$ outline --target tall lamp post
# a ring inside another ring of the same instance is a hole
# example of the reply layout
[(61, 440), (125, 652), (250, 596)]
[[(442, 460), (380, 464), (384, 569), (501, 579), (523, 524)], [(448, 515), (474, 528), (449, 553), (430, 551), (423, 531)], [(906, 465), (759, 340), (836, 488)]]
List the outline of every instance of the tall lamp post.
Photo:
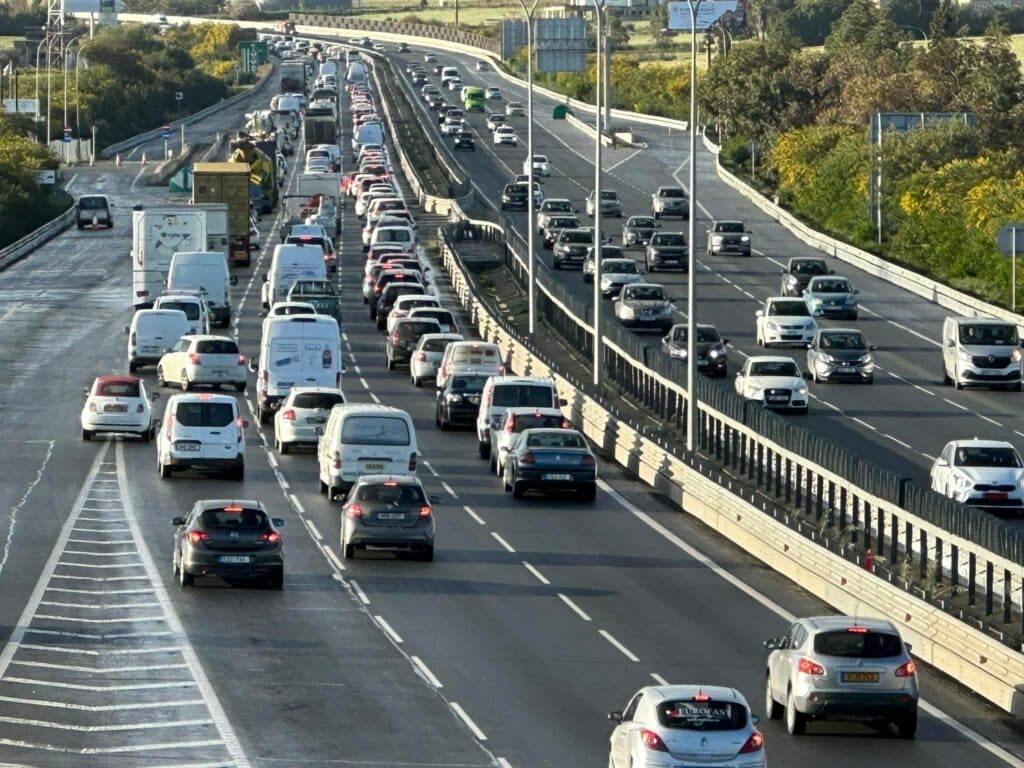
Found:
[(36, 113), (36, 120), (38, 121), (41, 115), (40, 109), (39, 92), (39, 77), (40, 57), (42, 49), (47, 40), (44, 38), (37, 47), (35, 74), (35, 91)]
[(696, 231), (696, 177), (697, 155), (696, 141), (697, 121), (697, 17), (702, 0), (686, 0), (691, 20), (690, 95), (689, 125), (688, 226), (687, 351), (686, 450), (691, 453), (696, 450), (697, 414), (696, 380), (697, 376), (696, 319)]
[[(64, 45), (64, 54), (62, 62), (62, 69), (63, 75), (62, 79), (63, 101), (63, 121), (62, 130), (68, 127), (68, 81), (69, 75), (68, 60), (69, 58), (68, 53), (72, 45), (79, 44), (81, 37), (75, 37)], [(67, 141), (62, 146), (62, 154), (65, 158), (65, 163), (69, 162)], [(80, 53), (76, 52), (76, 77), (77, 75), (77, 58)], [(76, 84), (76, 98), (77, 96), (77, 82)]]
[(596, 130), (595, 153), (595, 179), (593, 197), (594, 219), (593, 252), (594, 257), (593, 338), (593, 383), (596, 388), (601, 386), (603, 362), (603, 338), (601, 326), (601, 257), (603, 246), (601, 235), (601, 182), (602, 160), (602, 54), (604, 29), (603, 25), (606, 0), (593, 0), (594, 4), (596, 24), (595, 101), (595, 126)]
[(527, 51), (528, 55), (527, 68), (528, 76), (527, 119), (527, 152), (528, 166), (527, 170), (529, 193), (527, 211), (528, 239), (528, 329), (531, 336), (535, 333), (536, 302), (535, 264), (536, 260), (535, 246), (536, 211), (534, 205), (534, 189), (535, 179), (533, 158), (534, 148), (533, 140), (534, 128), (533, 107), (534, 97), (533, 75), (534, 63), (533, 39), (534, 15), (541, 0), (535, 0), (528, 6), (526, 0), (519, 1), (527, 20)]

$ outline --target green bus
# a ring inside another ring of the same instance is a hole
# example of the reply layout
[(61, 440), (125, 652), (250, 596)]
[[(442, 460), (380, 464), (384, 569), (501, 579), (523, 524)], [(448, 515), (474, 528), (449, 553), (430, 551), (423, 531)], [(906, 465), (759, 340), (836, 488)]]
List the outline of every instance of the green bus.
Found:
[(480, 87), (467, 87), (463, 89), (463, 96), (464, 108), (466, 112), (475, 111), (484, 112), (486, 104), (484, 89)]

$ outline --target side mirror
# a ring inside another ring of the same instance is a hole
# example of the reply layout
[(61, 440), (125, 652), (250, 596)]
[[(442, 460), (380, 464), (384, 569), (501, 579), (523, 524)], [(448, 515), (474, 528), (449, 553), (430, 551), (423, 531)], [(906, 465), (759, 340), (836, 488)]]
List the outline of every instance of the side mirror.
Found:
[(852, 292), (853, 295), (859, 295), (860, 291), (859, 289), (854, 289)]
[(266, 283), (269, 282), (269, 277), (267, 273), (264, 273), (262, 277), (262, 282)]
[(607, 714), (607, 719), (616, 723), (621, 723), (623, 720), (623, 715), (622, 711), (614, 711)]
[(787, 274), (787, 271), (785, 269), (781, 269), (783, 270), (780, 270), (780, 274), (785, 275)]
[(827, 273), (831, 275), (831, 274), (835, 274), (834, 270), (830, 269), (829, 269)]
[(935, 462), (935, 467), (948, 467), (949, 465), (948, 461), (942, 458), (938, 458)]
[(760, 309), (755, 312), (755, 316), (758, 317), (764, 317), (765, 313), (763, 312), (765, 311)]
[(250, 358), (249, 364), (249, 368), (250, 372), (254, 373), (258, 373), (258, 358)]
[(813, 342), (810, 342), (805, 345), (807, 349), (813, 349), (814, 345)]
[(185, 518), (181, 516), (178, 516), (171, 519), (171, 524), (175, 526), (181, 526), (185, 525)]
[(771, 651), (776, 649), (779, 647), (779, 643), (778, 639), (774, 638), (769, 638), (763, 642), (763, 647), (767, 650)]
[(321, 436), (325, 433), (322, 426), (318, 426), (314, 428), (314, 432), (317, 436)]
[(563, 398), (559, 398), (558, 401), (558, 407), (565, 407), (569, 404), (568, 403), (567, 399)]
[(160, 398), (160, 392), (151, 392), (149, 395), (149, 401), (154, 402)]
[(271, 519), (272, 523), (276, 528), (280, 528), (285, 526), (286, 522), (283, 518), (276, 517)]
[(870, 345), (869, 344), (868, 349), (869, 351), (873, 351), (877, 350), (877, 345), (872, 345), (874, 344)]
[(751, 721), (753, 725), (758, 725), (760, 722), (760, 717), (757, 715), (752, 713), (751, 716)]
[(725, 338), (721, 340), (723, 345), (728, 345), (730, 342), (731, 341), (727, 338)]
[(946, 342), (946, 347), (947, 347), (951, 348), (955, 346), (955, 343), (953, 339), (947, 339)]
[(737, 370), (735, 376), (736, 374), (736, 378), (739, 379), (743, 377), (743, 371), (741, 370)]
[(126, 336), (130, 334), (130, 330), (129, 326), (123, 326), (123, 332)]
[(612, 298), (612, 302), (616, 302), (620, 301), (620, 296), (613, 296)]
[(909, 655), (912, 651), (913, 647), (911, 643), (905, 643), (906, 650)]
[(84, 397), (88, 397), (90, 393), (90, 388), (88, 387), (83, 387), (82, 389), (82, 393)]
[(438, 505), (443, 503), (442, 497), (435, 495), (430, 495), (428, 498), (432, 505)]
[(670, 336), (666, 335), (667, 336), (662, 337), (662, 342), (665, 343), (669, 343), (670, 341)]
[(162, 424), (162, 419), (153, 419), (152, 422), (153, 428), (154, 430), (158, 430)]
[(232, 286), (236, 286), (238, 283), (238, 276), (235, 274), (233, 274), (229, 276), (229, 284)]

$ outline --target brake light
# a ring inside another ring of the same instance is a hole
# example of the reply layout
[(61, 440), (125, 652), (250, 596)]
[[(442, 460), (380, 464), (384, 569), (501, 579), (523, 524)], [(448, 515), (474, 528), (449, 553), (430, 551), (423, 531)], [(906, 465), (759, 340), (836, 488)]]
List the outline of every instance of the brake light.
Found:
[(668, 749), (660, 737), (653, 731), (646, 729), (642, 729), (639, 736), (642, 744), (648, 749), (654, 751), (668, 752)]
[(189, 358), (192, 364), (197, 365), (201, 365), (201, 355), (197, 353), (190, 353)]
[(279, 533), (275, 531), (261, 533), (258, 540), (273, 544), (279, 543), (281, 541), (281, 537)]
[(295, 411), (292, 409), (288, 409), (283, 411), (281, 415), (282, 419), (291, 421), (295, 421), (296, 417)]
[(595, 465), (595, 460), (593, 456), (588, 455), (584, 455), (581, 460), (581, 465), (586, 466), (591, 466)]
[(393, 344), (397, 344), (399, 340), (399, 337), (397, 331), (391, 334), (390, 339), (391, 343)]
[(499, 373), (499, 375), (504, 375), (505, 373), (505, 367), (504, 363), (499, 363), (498, 369)]
[(825, 674), (824, 668), (820, 665), (806, 658), (800, 658), (798, 664), (798, 672), (804, 674), (815, 676), (820, 676)]
[(739, 754), (747, 754), (757, 752), (763, 748), (764, 738), (762, 733), (758, 731), (754, 731), (747, 740), (743, 747), (739, 750)]
[(916, 676), (916, 663), (913, 661), (908, 661), (898, 667), (895, 672), (896, 677), (912, 677)]
[(378, 293), (377, 294), (381, 293), (382, 288), (378, 285), (377, 284), (374, 288), (374, 293)]
[(363, 511), (360, 505), (355, 503), (349, 505), (347, 513), (350, 518), (361, 518), (363, 514)]
[(419, 517), (422, 518), (430, 517), (432, 513), (432, 508), (429, 506), (422, 506), (419, 511)]
[(195, 544), (208, 540), (208, 536), (205, 532), (201, 531), (197, 531), (193, 530), (188, 532), (188, 539), (190, 543)]
[(243, 512), (243, 508), (239, 506), (228, 506), (224, 508), (224, 512), (235, 513), (239, 513)]
[(572, 428), (570, 423), (567, 419), (563, 419), (561, 423), (561, 428), (566, 429)]
[(459, 327), (453, 322), (450, 326), (450, 333), (456, 334), (459, 333)]
[(340, 453), (336, 451), (332, 457), (332, 463), (334, 469), (341, 469), (341, 460)]
[(510, 416), (506, 423), (505, 430), (506, 433), (511, 434), (514, 432), (514, 424), (515, 420), (514, 416)]
[(408, 471), (411, 473), (415, 473), (417, 469), (417, 454), (411, 452), (408, 465)]
[(852, 626), (854, 627), (849, 627), (847, 631), (852, 633), (865, 634), (869, 631), (866, 627), (858, 626)]
[(427, 360), (427, 356), (425, 352), (419, 352), (416, 357), (417, 361), (421, 362), (425, 362)]
[(693, 696), (692, 700), (696, 702), (709, 702), (711, 699), (710, 695), (701, 693), (699, 693)]
[(525, 464), (535, 464), (536, 462), (535, 456), (531, 452), (527, 452), (521, 456), (518, 463)]
[(237, 358), (236, 363), (239, 365), (245, 365), (247, 362), (247, 358), (243, 355), (239, 354)]

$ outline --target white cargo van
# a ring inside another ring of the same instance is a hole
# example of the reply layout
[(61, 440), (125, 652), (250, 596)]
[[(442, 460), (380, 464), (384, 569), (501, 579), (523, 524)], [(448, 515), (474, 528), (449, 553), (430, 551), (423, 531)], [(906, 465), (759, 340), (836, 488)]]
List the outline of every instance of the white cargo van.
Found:
[(361, 475), (398, 475), (415, 476), (417, 468), (418, 448), (414, 424), (409, 414), (398, 408), (376, 404), (361, 403), (334, 406), (318, 442), (319, 489), (321, 493), (327, 492), (329, 500), (348, 490)]
[(275, 302), (286, 300), (289, 289), (299, 279), (323, 280), (327, 278), (322, 248), (318, 245), (283, 244), (275, 246), (270, 271), (264, 275), (264, 282), (262, 292), (262, 307), (268, 311)]
[(252, 360), (250, 367), (257, 375), (257, 405), (258, 417), (261, 424), (269, 423), (273, 413), (294, 386), (312, 386), (340, 388), (342, 375), (341, 344), (339, 328), (335, 318), (323, 315), (290, 315), (267, 317), (264, 321), (259, 357)]
[(125, 327), (124, 331), (128, 337), (128, 370), (133, 373), (144, 365), (156, 365), (164, 354), (168, 352), (178, 341), (181, 337), (190, 334), (191, 326), (184, 312), (176, 309), (145, 309), (135, 313), (130, 327)]
[(189, 322), (191, 334), (209, 334), (209, 313), (201, 294), (197, 292), (172, 292), (168, 291), (158, 297), (154, 305), (153, 309), (161, 309), (182, 310)]
[(353, 154), (353, 160), (357, 156), (362, 145), (367, 144), (383, 144), (384, 138), (382, 125), (378, 122), (368, 122), (361, 125), (354, 133), (351, 143)]
[(242, 481), (244, 477), (245, 429), (249, 423), (240, 418), (237, 400), (231, 395), (207, 393), (173, 395), (167, 404), (157, 435), (158, 472), (162, 478), (170, 478), (175, 470), (191, 469), (200, 470), (213, 470), (225, 472), (230, 479)]
[(223, 252), (209, 251), (191, 251), (189, 252), (178, 252), (173, 255), (169, 269), (167, 285), (168, 291), (187, 290), (199, 291), (203, 294), (209, 310), (211, 326), (226, 327), (230, 325), (231, 313), (229, 286), (237, 283), (237, 277), (229, 274), (226, 258)]

